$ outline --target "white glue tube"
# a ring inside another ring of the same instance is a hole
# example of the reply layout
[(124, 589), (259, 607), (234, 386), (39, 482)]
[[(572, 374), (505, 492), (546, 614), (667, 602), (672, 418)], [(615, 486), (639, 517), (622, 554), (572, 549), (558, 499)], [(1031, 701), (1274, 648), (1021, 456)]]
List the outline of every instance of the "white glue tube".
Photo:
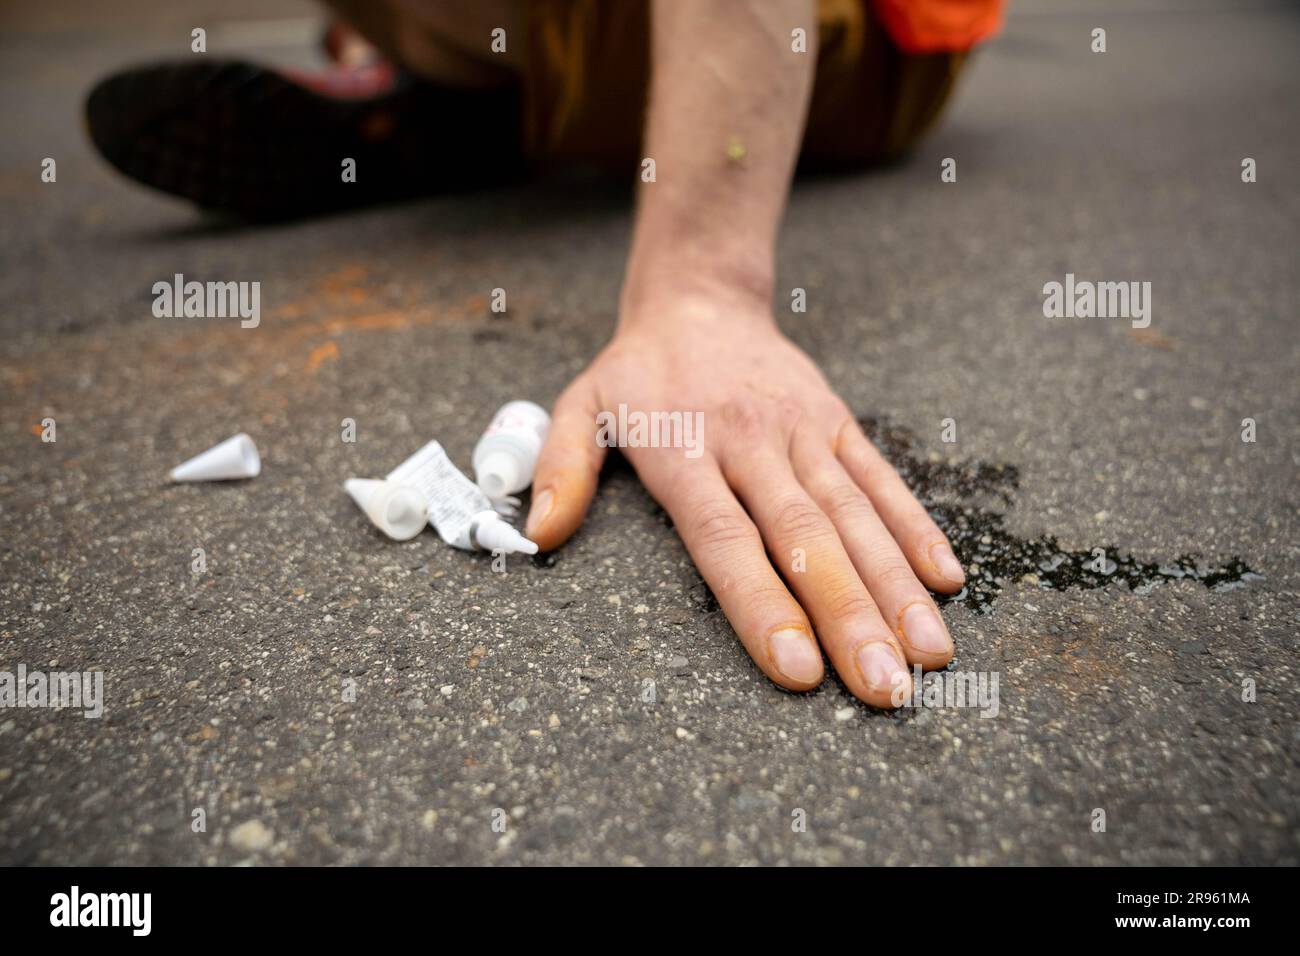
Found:
[(499, 409), (473, 452), (473, 466), (478, 485), (490, 499), (496, 500), (523, 490), (531, 484), (539, 455), (550, 429), (550, 417), (542, 407), (530, 401), (516, 400), (508, 403)]
[(482, 549), (494, 552), (536, 554), (539, 547), (501, 519), (484, 493), (451, 463), (438, 441), (431, 441), (391, 472), (385, 480), (416, 488), (428, 502), (428, 519), (443, 540), (455, 547), (466, 550)]

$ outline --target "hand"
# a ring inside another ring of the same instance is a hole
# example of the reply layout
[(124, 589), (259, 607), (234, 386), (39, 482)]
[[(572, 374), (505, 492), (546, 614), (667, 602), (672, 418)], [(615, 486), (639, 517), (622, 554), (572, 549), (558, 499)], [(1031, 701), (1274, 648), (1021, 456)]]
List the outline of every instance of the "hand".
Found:
[(703, 412), (703, 453), (691, 458), (683, 448), (630, 447), (621, 449), (653, 497), (667, 510), (693, 559), (755, 663), (776, 683), (793, 691), (815, 688), (825, 674), (817, 641), (852, 694), (873, 706), (892, 707), (891, 692), (912, 686), (907, 664), (941, 668), (952, 658), (953, 644), (929, 592), (957, 592), (964, 575), (944, 535), (869, 440), (810, 359), (779, 332), (766, 305), (726, 303), (712, 297), (680, 301), (652, 316), (625, 316), (613, 340), (557, 400), (550, 435), (539, 460), (526, 534), (548, 551), (575, 533), (593, 496), (605, 449), (597, 444), (597, 415), (602, 412)]

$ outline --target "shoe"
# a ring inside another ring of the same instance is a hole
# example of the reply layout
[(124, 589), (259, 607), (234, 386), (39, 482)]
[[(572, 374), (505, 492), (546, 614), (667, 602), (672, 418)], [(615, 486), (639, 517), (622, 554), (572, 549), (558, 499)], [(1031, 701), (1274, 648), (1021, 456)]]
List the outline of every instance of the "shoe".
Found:
[[(382, 62), (347, 68), (339, 66), (317, 73), (270, 69), (243, 61), (203, 60), (196, 62), (156, 64), (124, 70), (101, 81), (87, 97), (86, 116), (92, 142), (108, 162), (132, 179), (207, 207), (254, 219), (289, 218), (511, 180), (523, 173), (517, 89), (478, 91), (438, 87), (415, 79)], [(355, 182), (343, 181), (347, 159), (355, 160)]]

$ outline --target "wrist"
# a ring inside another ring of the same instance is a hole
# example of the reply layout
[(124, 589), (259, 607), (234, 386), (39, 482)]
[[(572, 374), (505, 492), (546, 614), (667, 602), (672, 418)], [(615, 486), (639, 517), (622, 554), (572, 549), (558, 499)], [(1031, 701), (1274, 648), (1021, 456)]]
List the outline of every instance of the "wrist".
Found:
[(776, 328), (768, 296), (755, 294), (751, 290), (678, 277), (675, 281), (659, 285), (652, 293), (630, 296), (626, 290), (620, 304), (616, 334), (634, 334), (646, 331), (672, 334), (674, 330), (717, 330), (724, 328), (742, 331), (751, 328)]
[(676, 255), (648, 257), (634, 255), (629, 265), (620, 297), (618, 331), (633, 331), (649, 326), (678, 323), (709, 326), (720, 324), (774, 324), (771, 306), (774, 279), (770, 262), (715, 258), (710, 261), (686, 260)]

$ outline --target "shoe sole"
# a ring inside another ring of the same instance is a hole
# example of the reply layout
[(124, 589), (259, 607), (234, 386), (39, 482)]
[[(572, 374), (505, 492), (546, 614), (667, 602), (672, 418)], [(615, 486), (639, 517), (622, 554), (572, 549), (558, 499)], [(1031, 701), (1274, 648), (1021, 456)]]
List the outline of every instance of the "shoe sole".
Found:
[[(254, 219), (275, 219), (329, 211), (439, 190), (445, 177), (486, 172), (482, 166), (436, 162), (435, 117), (409, 115), (428, 106), (409, 92), (397, 91), (369, 99), (345, 100), (319, 94), (269, 69), (238, 61), (210, 61), (201, 63), (148, 65), (119, 73), (99, 83), (87, 97), (86, 117), (91, 139), (109, 163), (130, 178), (164, 192)], [(343, 160), (356, 160), (356, 182), (342, 182)]]

